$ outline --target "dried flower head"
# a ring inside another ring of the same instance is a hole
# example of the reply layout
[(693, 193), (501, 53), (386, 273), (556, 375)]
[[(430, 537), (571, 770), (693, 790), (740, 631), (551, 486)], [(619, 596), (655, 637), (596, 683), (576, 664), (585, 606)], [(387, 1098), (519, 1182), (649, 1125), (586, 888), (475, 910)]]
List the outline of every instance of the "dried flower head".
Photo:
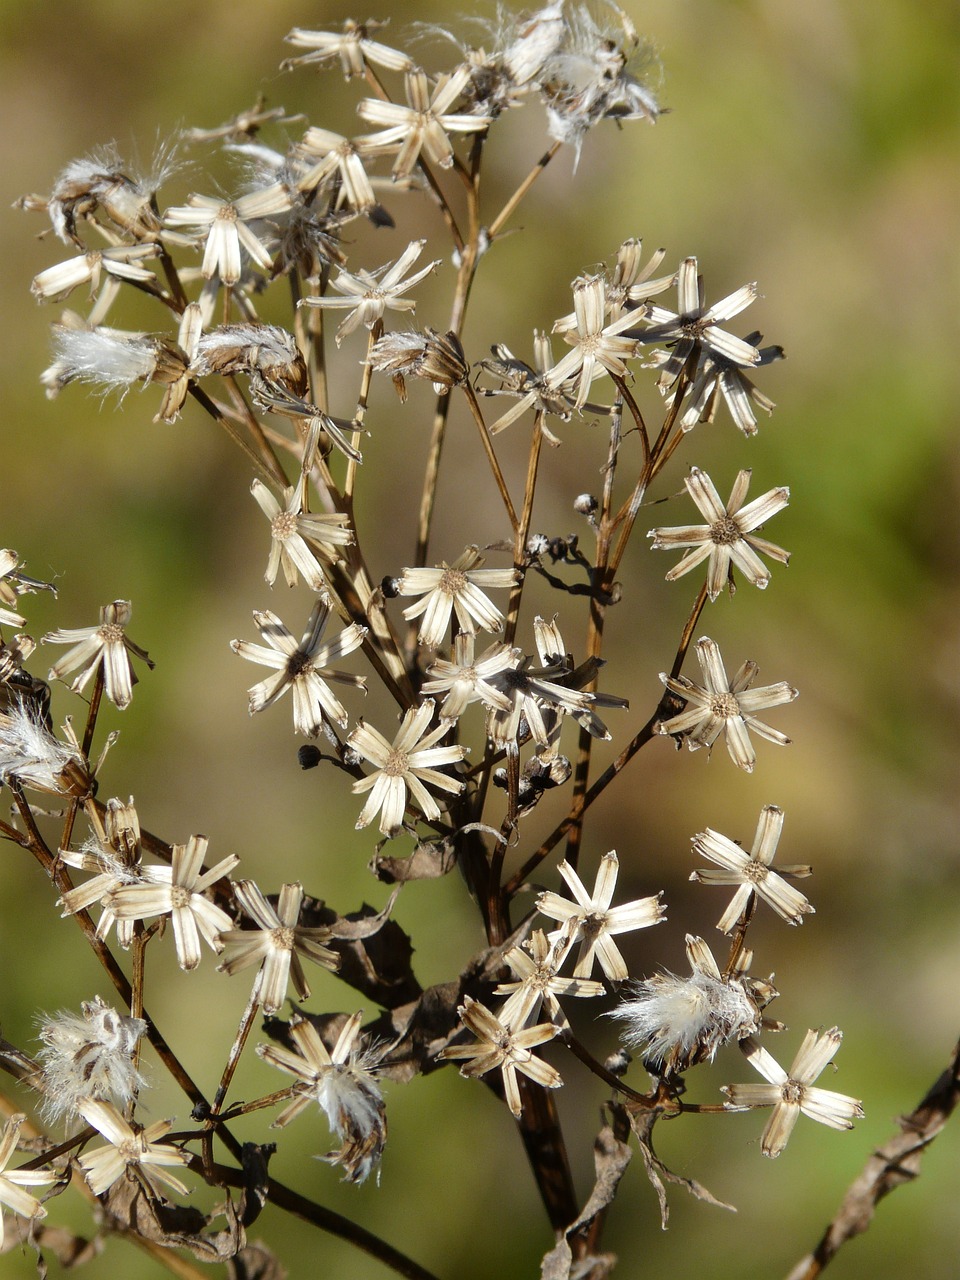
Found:
[(685, 951), (692, 970), (688, 978), (666, 972), (631, 985), (623, 1002), (608, 1015), (625, 1023), (622, 1038), (626, 1047), (641, 1051), (645, 1062), (658, 1070), (680, 1073), (699, 1062), (713, 1059), (718, 1048), (732, 1040), (752, 1035), (760, 1030), (760, 1009), (739, 976), (722, 974), (704, 939), (687, 934)]
[(41, 643), (69, 644), (73, 646), (50, 670), (48, 677), (51, 681), (61, 678), (72, 671), (78, 671), (69, 688), (77, 693), (84, 688), (98, 667), (102, 666), (105, 691), (108, 698), (122, 711), (129, 705), (137, 678), (130, 659), (131, 654), (142, 659), (151, 670), (155, 666), (148, 654), (126, 635), (125, 630), (132, 614), (131, 602), (119, 600), (100, 609), (100, 624), (95, 627), (56, 630), (43, 636)]
[(144, 1129), (127, 1122), (112, 1102), (92, 1099), (80, 1101), (77, 1109), (84, 1119), (108, 1140), (109, 1145), (81, 1154), (78, 1160), (88, 1184), (95, 1195), (101, 1195), (123, 1176), (133, 1175), (145, 1185), (154, 1197), (162, 1197), (164, 1186), (182, 1197), (188, 1194), (188, 1188), (165, 1168), (187, 1165), (189, 1158), (182, 1150), (159, 1141), (174, 1127), (171, 1120), (156, 1121)]
[(143, 1019), (121, 1015), (97, 995), (93, 1000), (82, 1002), (80, 1016), (64, 1010), (55, 1015), (43, 1015), (38, 1035), (44, 1046), (37, 1055), (42, 1067), (44, 1095), (43, 1110), (52, 1120), (76, 1112), (82, 1099), (109, 1099), (124, 1108), (146, 1084), (134, 1060), (135, 1047), (148, 1026)]
[(358, 829), (367, 826), (379, 812), (381, 834), (394, 836), (402, 826), (409, 790), (412, 800), (427, 820), (433, 821), (440, 817), (440, 808), (427, 789), (427, 785), (452, 794), (460, 794), (464, 785), (461, 780), (441, 772), (441, 767), (463, 761), (468, 749), (461, 745), (436, 746), (449, 730), (449, 721), (427, 732), (435, 707), (434, 701), (427, 699), (418, 707), (407, 710), (393, 744), (361, 720), (346, 740), (348, 747), (375, 766), (376, 772), (353, 783), (354, 794), (370, 793), (356, 824)]
[(387, 1136), (386, 1109), (374, 1073), (377, 1050), (363, 1047), (361, 1027), (362, 1011), (358, 1011), (343, 1026), (332, 1050), (328, 1050), (312, 1022), (297, 1015), (290, 1022), (290, 1034), (297, 1052), (275, 1045), (259, 1045), (256, 1052), (263, 1060), (297, 1078), (292, 1090), (293, 1100), (279, 1115), (272, 1127), (283, 1128), (315, 1101), (324, 1112), (334, 1135), (343, 1141), (340, 1150), (326, 1154), (323, 1159), (343, 1167), (345, 1180), (363, 1183), (379, 1162)]
[(812, 1086), (814, 1082), (831, 1060), (842, 1042), (842, 1033), (835, 1026), (827, 1031), (808, 1030), (788, 1074), (759, 1043), (751, 1039), (745, 1040), (741, 1046), (748, 1060), (769, 1083), (765, 1084), (738, 1084), (723, 1086), (722, 1091), (728, 1099), (727, 1106), (734, 1110), (773, 1107), (773, 1111), (764, 1129), (761, 1146), (764, 1155), (774, 1158), (781, 1153), (801, 1113), (818, 1122), (839, 1130), (850, 1130), (854, 1120), (864, 1116), (861, 1102), (855, 1098)]
[(405, 274), (422, 253), (426, 240), (411, 242), (396, 262), (370, 271), (359, 269), (355, 274), (341, 270), (331, 284), (342, 296), (304, 297), (299, 304), (316, 308), (349, 309), (350, 313), (337, 329), (336, 338), (338, 346), (344, 337), (362, 325), (371, 330), (388, 310), (414, 312), (416, 304), (413, 300), (402, 296), (438, 267), (441, 260), (434, 260), (414, 274), (404, 279)]
[(755, 712), (793, 701), (799, 692), (785, 682), (753, 689), (749, 688), (760, 669), (749, 659), (738, 670), (732, 681), (728, 679), (718, 647), (708, 636), (697, 641), (696, 650), (704, 680), (703, 688), (682, 676), (675, 678), (663, 673), (659, 677), (669, 690), (686, 701), (686, 708), (677, 715), (658, 724), (658, 733), (684, 736), (691, 751), (703, 747), (711, 748), (722, 732), (725, 736), (728, 751), (736, 766), (751, 773), (757, 759), (748, 733), (751, 729), (762, 737), (779, 745), (787, 745), (791, 739), (756, 718)]
[(416, 595), (422, 598), (402, 611), (406, 620), (423, 617), (417, 640), (426, 647), (436, 649), (443, 644), (451, 617), (455, 613), (459, 630), (473, 633), (476, 624), (489, 632), (499, 632), (503, 629), (504, 617), (480, 588), (508, 588), (518, 583), (519, 575), (516, 569), (481, 569), (484, 559), (476, 546), (469, 546), (451, 565), (444, 561), (439, 568), (404, 568), (397, 585), (397, 594), (404, 596)]
[[(56, 1174), (40, 1169), (11, 1170), (6, 1167), (16, 1152), (20, 1131), (27, 1119), (24, 1113), (9, 1115), (0, 1138), (0, 1205), (7, 1205), (16, 1215), (29, 1220), (41, 1219), (46, 1216), (47, 1211), (33, 1195), (22, 1189), (27, 1186), (44, 1186), (57, 1181)], [(0, 1250), (4, 1249), (4, 1217), (0, 1211)]]
[(196, 969), (201, 959), (200, 939), (201, 935), (216, 953), (223, 950), (219, 935), (232, 927), (232, 920), (226, 912), (205, 896), (205, 891), (235, 868), (240, 861), (236, 855), (227, 856), (208, 871), (201, 873), (208, 842), (205, 836), (191, 836), (185, 845), (173, 845), (171, 866), (150, 868), (150, 878), (135, 884), (122, 885), (105, 896), (104, 904), (119, 919), (142, 919), (154, 916), (171, 915), (180, 967), (186, 971)]
[(596, 958), (603, 972), (610, 981), (621, 981), (630, 976), (623, 957), (613, 940), (613, 936), (658, 924), (665, 920), (665, 910), (659, 894), (611, 908), (619, 870), (619, 861), (615, 851), (609, 851), (600, 861), (593, 893), (589, 893), (574, 869), (564, 860), (557, 868), (574, 897), (574, 902), (551, 891), (541, 893), (537, 900), (537, 908), (544, 915), (559, 922), (568, 930), (571, 942), (581, 942), (574, 974), (574, 978), (590, 978)]
[(753, 532), (789, 503), (789, 489), (783, 487), (771, 490), (744, 506), (751, 470), (740, 470), (725, 507), (709, 475), (693, 467), (685, 480), (687, 490), (708, 524), (651, 529), (647, 536), (653, 539), (652, 549), (692, 548), (666, 575), (666, 581), (674, 581), (707, 560), (707, 591), (710, 601), (716, 600), (727, 581), (734, 592), (733, 567), (737, 567), (752, 584), (765, 589), (771, 576), (757, 553), (762, 553), (784, 564), (789, 562), (789, 553)]
[(258, 928), (225, 930), (219, 937), (227, 956), (217, 969), (232, 975), (259, 961), (259, 1000), (265, 1013), (273, 1014), (280, 1008), (285, 998), (288, 983), (292, 978), (298, 999), (305, 1000), (311, 993), (300, 960), (301, 955), (331, 970), (339, 966), (339, 956), (323, 944), (331, 938), (331, 930), (323, 927), (306, 927), (298, 924), (303, 895), (302, 885), (296, 882), (283, 885), (275, 908), (251, 880), (241, 880), (234, 887), (234, 896)]
[(0, 781), (59, 795), (86, 796), (91, 791), (92, 775), (76, 741), (61, 741), (51, 733), (34, 702), (17, 698), (7, 712), (0, 712)]
[(368, 630), (354, 623), (342, 630), (335, 640), (322, 646), (321, 642), (331, 605), (329, 598), (324, 595), (315, 602), (300, 643), (276, 615), (268, 611), (254, 611), (254, 621), (268, 647), (234, 639), (230, 646), (239, 656), (275, 669), (276, 673), (249, 689), (249, 710), (252, 715), (273, 704), (288, 690), (292, 690), (294, 727), (296, 731), (312, 738), (323, 731), (324, 718), (344, 729), (348, 721), (347, 712), (329, 688), (328, 680), (366, 690), (366, 678), (331, 668), (328, 663), (352, 652), (362, 644)]
[(793, 925), (802, 923), (804, 915), (814, 913), (814, 909), (805, 896), (786, 882), (783, 877), (803, 878), (812, 874), (810, 865), (784, 866), (775, 871), (772, 867), (784, 820), (783, 810), (769, 804), (762, 809), (752, 848), (749, 854), (731, 840), (709, 828), (691, 839), (694, 851), (717, 865), (720, 869), (697, 869), (689, 875), (692, 881), (723, 886), (737, 886), (735, 894), (717, 925), (724, 933), (731, 933), (756, 896), (765, 900), (781, 918)]

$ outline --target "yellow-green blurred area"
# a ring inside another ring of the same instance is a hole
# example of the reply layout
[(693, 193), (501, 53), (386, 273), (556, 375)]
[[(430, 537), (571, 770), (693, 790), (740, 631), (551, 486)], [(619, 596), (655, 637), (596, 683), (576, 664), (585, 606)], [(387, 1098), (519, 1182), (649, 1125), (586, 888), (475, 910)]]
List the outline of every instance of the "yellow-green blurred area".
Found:
[[(776, 1163), (759, 1154), (764, 1114), (688, 1116), (657, 1130), (666, 1164), (737, 1207), (735, 1215), (673, 1191), (666, 1234), (638, 1157), (627, 1171), (604, 1238), (623, 1276), (779, 1277), (815, 1244), (852, 1178), (944, 1067), (960, 1029), (960, 831), (957, 786), (960, 624), (957, 421), (958, 12), (952, 0), (738, 0), (654, 0), (628, 9), (663, 61), (660, 122), (606, 123), (587, 138), (576, 173), (568, 151), (554, 161), (481, 266), (464, 340), (472, 362), (497, 341), (528, 358), (531, 335), (570, 310), (570, 281), (613, 257), (626, 236), (667, 249), (667, 267), (696, 254), (710, 303), (755, 279), (763, 296), (735, 323), (785, 347), (788, 359), (757, 374), (778, 408), (747, 441), (724, 416), (691, 432), (641, 518), (621, 575), (624, 601), (608, 613), (604, 689), (631, 698), (631, 710), (608, 714), (614, 743), (597, 751), (599, 770), (650, 715), (698, 583), (664, 583), (671, 556), (648, 551), (646, 529), (698, 520), (681, 484), (689, 464), (708, 469), (725, 498), (739, 468), (753, 467), (752, 497), (787, 483), (793, 499), (765, 534), (794, 553), (763, 594), (748, 585), (708, 606), (697, 631), (718, 640), (731, 669), (755, 658), (762, 683), (789, 679), (801, 697), (768, 717), (795, 740), (785, 750), (760, 741), (754, 775), (738, 774), (724, 751), (677, 754), (666, 739), (648, 745), (589, 815), (581, 865), (590, 884), (600, 854), (616, 846), (622, 863), (618, 902), (665, 890), (669, 923), (623, 943), (633, 974), (685, 970), (684, 933), (702, 934), (720, 956), (723, 892), (688, 884), (691, 836), (708, 826), (749, 844), (762, 804), (786, 810), (780, 860), (815, 866), (806, 889), (817, 913), (793, 931), (763, 908), (751, 933), (757, 975), (775, 971), (786, 1032), (765, 1042), (787, 1067), (807, 1027), (842, 1027), (844, 1047), (820, 1083), (862, 1098), (868, 1116), (848, 1135), (803, 1120)], [(266, 587), (267, 525), (249, 494), (251, 467), (193, 404), (174, 426), (155, 423), (157, 387), (100, 400), (75, 384), (48, 401), (37, 379), (50, 360), (48, 326), (61, 309), (30, 298), (31, 277), (70, 252), (12, 201), (31, 191), (45, 196), (63, 165), (112, 139), (131, 168), (144, 170), (178, 127), (219, 125), (258, 96), (341, 132), (356, 132), (357, 89), (333, 70), (278, 73), (291, 26), (331, 27), (350, 11), (304, 1), (3, 3), (0, 7), (2, 134), (2, 545), (17, 549), (29, 574), (56, 582), (60, 598), (26, 597), (30, 633), (92, 624), (106, 601), (133, 600), (132, 637), (156, 659), (124, 714), (105, 708), (100, 729), (121, 731), (101, 774), (100, 796), (135, 796), (143, 825), (170, 841), (204, 832), (215, 860), (233, 851), (267, 893), (294, 878), (342, 912), (386, 902), (387, 890), (366, 871), (376, 834), (353, 831), (359, 802), (329, 769), (301, 772), (286, 703), (250, 720), (245, 690), (264, 674), (229, 652), (232, 637), (256, 638), (250, 611), (273, 608), (298, 635), (310, 607), (306, 592)], [(274, 1174), (404, 1249), (445, 1280), (533, 1277), (552, 1242), (510, 1116), (489, 1090), (447, 1069), (386, 1092), (391, 1129), (379, 1186), (348, 1187), (315, 1156), (330, 1145), (324, 1117), (310, 1113), (281, 1134)], [(37, 1011), (71, 1008), (110, 987), (30, 856), (9, 844), (0, 849), (0, 1017), (6, 1038), (34, 1050)], [(883, 1203), (868, 1234), (840, 1252), (833, 1276), (953, 1280), (960, 1272), (960, 1132), (948, 1128), (924, 1158), (921, 1178)], [(375, 580), (410, 562), (432, 403), (429, 387), (414, 385), (403, 408), (385, 380), (372, 402), (357, 516)], [(212, 1095), (249, 991), (246, 974), (228, 981), (207, 952), (198, 974), (178, 972), (169, 937), (149, 954), (145, 1004), (194, 1078)], [(432, 549), (437, 561), (508, 534), (471, 423), (455, 406)], [(421, 983), (452, 979), (484, 939), (458, 874), (404, 889), (394, 916), (413, 938)], [(587, 418), (557, 427), (563, 447), (545, 451), (536, 532), (591, 536), (572, 499), (602, 486), (604, 427)], [(422, 198), (387, 193), (397, 230), (347, 229), (361, 265), (380, 266), (422, 234), (445, 265), (418, 293), (417, 323), (445, 328), (452, 269), (437, 215)], [(269, 1208), (251, 1232), (274, 1248), (292, 1276), (385, 1277), (381, 1264)], [(488, 217), (547, 147), (542, 110), (532, 100), (493, 131), (485, 164)], [(581, 1198), (588, 1194), (603, 1085), (553, 1049), (567, 1084), (558, 1094)], [(230, 191), (231, 169), (208, 147), (181, 148), (187, 163), (160, 201)], [(520, 631), (529, 652), (533, 609), (558, 613), (569, 647), (580, 650), (585, 627), (581, 597), (552, 596), (536, 584)], [(689, 1100), (718, 1103), (720, 1083), (751, 1079), (751, 1068), (732, 1047), (689, 1078)], [(405, 44), (414, 16), (483, 42), (449, 5), (393, 6), (385, 41)], [(141, 1280), (163, 1269), (118, 1238), (79, 1274)], [(352, 336), (335, 362), (334, 412), (350, 415), (365, 338)], [(253, 1098), (284, 1083), (255, 1057), (243, 1062), (233, 1094)], [(530, 425), (525, 419), (497, 441), (519, 493)], [(310, 1010), (355, 1009), (356, 994), (315, 972)], [(50, 1220), (90, 1231), (89, 1207), (72, 1190), (50, 1203)], [(576, 1026), (601, 1059), (616, 1046), (616, 1027), (586, 1012)], [(149, 1119), (184, 1112), (153, 1059)], [(350, 711), (393, 733), (389, 703), (346, 690)], [(522, 826), (517, 865), (548, 832), (557, 804)], [(149, 328), (167, 323), (140, 303), (121, 305), (109, 323)], [(456, 59), (454, 46), (418, 35), (417, 56), (436, 69)], [(34, 1275), (29, 1248), (0, 1257), (0, 1276)], [(263, 301), (264, 317), (283, 324), (290, 300), (281, 281)], [(269, 1142), (269, 1111), (236, 1127), (241, 1138)], [(56, 689), (54, 711), (83, 723), (85, 702)], [(639, 374), (637, 395), (652, 417), (659, 404), (650, 375)], [(626, 479), (638, 456), (629, 437), (620, 463)], [(537, 883), (560, 888), (553, 858)], [(263, 136), (281, 148), (302, 126)], [(43, 676), (55, 651), (43, 649), (33, 669)], [(0, 1084), (17, 1107), (32, 1099)]]

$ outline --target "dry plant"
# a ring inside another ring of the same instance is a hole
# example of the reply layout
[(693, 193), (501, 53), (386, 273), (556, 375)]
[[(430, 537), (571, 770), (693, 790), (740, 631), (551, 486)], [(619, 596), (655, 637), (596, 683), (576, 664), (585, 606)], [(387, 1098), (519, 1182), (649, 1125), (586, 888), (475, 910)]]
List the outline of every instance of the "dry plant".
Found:
[[(719, 765), (753, 772), (757, 739), (783, 747), (789, 739), (764, 717), (798, 695), (787, 679), (758, 684), (758, 666), (701, 632), (716, 600), (739, 580), (761, 590), (789, 555), (761, 531), (789, 502), (785, 486), (749, 498), (750, 469), (738, 469), (727, 492), (695, 464), (664, 473), (715, 419), (733, 447), (752, 443), (773, 403), (753, 381), (784, 354), (737, 319), (758, 296), (753, 282), (710, 301), (694, 255), (673, 266), (632, 238), (573, 279), (570, 313), (547, 321), (520, 356), (499, 339), (468, 352), (461, 337), (476, 277), (497, 269), (497, 248), (529, 191), (560, 152), (576, 158), (595, 125), (658, 121), (654, 59), (622, 10), (554, 2), (530, 16), (499, 15), (473, 44), (434, 30), (453, 67), (429, 73), (371, 20), (330, 32), (294, 29), (287, 67), (341, 71), (367, 132), (349, 138), (257, 105), (217, 129), (188, 131), (150, 174), (134, 176), (111, 145), (66, 166), (47, 197), (25, 196), (22, 206), (45, 213), (71, 255), (34, 278), (33, 294), (53, 303), (88, 288), (89, 313), (64, 310), (54, 328), (55, 359), (42, 378), (50, 397), (77, 381), (111, 392), (155, 383), (155, 421), (207, 414), (250, 464), (250, 519), (262, 532), (267, 583), (298, 588), (231, 649), (267, 673), (249, 688), (250, 713), (292, 711), (301, 767), (356, 795), (356, 828), (378, 830), (369, 868), (383, 886), (380, 910), (339, 911), (325, 904), (322, 866), (288, 848), (275, 885), (238, 877), (243, 860), (195, 835), (160, 838), (123, 791), (120, 752), (97, 729), (103, 696), (124, 710), (152, 659), (130, 638), (131, 602), (113, 600), (95, 623), (42, 636), (64, 650), (44, 677), (34, 673), (26, 596), (43, 589), (12, 550), (0, 553), (0, 776), (13, 802), (2, 836), (34, 858), (49, 881), (50, 928), (78, 928), (115, 991), (42, 1020), (37, 1051), (3, 1042), (0, 1062), (35, 1102), (35, 1125), (12, 1103), (0, 1147), (0, 1199), (15, 1217), (6, 1234), (73, 1263), (92, 1249), (58, 1225), (55, 1198), (67, 1186), (97, 1202), (96, 1230), (127, 1233), (178, 1275), (197, 1274), (185, 1253), (244, 1277), (282, 1275), (282, 1253), (246, 1239), (265, 1201), (351, 1242), (405, 1277), (431, 1274), (381, 1239), (270, 1176), (269, 1159), (287, 1124), (329, 1124), (335, 1177), (378, 1180), (391, 1090), (452, 1063), (493, 1092), (514, 1118), (554, 1236), (541, 1268), (546, 1280), (609, 1274), (601, 1232), (632, 1150), (638, 1149), (666, 1216), (666, 1182), (713, 1199), (663, 1166), (652, 1142), (661, 1118), (762, 1109), (762, 1154), (779, 1157), (801, 1115), (842, 1131), (863, 1113), (857, 1100), (816, 1083), (842, 1043), (835, 1026), (772, 1050), (774, 983), (758, 974), (748, 933), (758, 911), (799, 927), (815, 909), (795, 885), (811, 868), (775, 862), (785, 814), (765, 803), (749, 849), (718, 830), (692, 833), (693, 882), (726, 890), (718, 921), (723, 951), (687, 933), (688, 974), (630, 975), (618, 937), (675, 920), (658, 891), (656, 866), (631, 867), (649, 892), (628, 902), (616, 890), (621, 857), (637, 858), (626, 831), (619, 854), (589, 839), (592, 806), (648, 753), (671, 746), (730, 757)], [(190, 971), (216, 963), (229, 1001), (246, 980), (251, 990), (218, 1079), (197, 1080), (149, 1011), (152, 958), (172, 946), (184, 976), (177, 1002), (190, 1009)], [(482, 922), (487, 944), (444, 983), (422, 989), (411, 966), (412, 942), (390, 915), (399, 892), (456, 871)], [(673, 556), (650, 559), (677, 587), (676, 645), (668, 654), (637, 653), (630, 669), (604, 668), (604, 637), (631, 585), (622, 568), (636, 535)], [(391, 472), (426, 404), (428, 441), (414, 545), (403, 551), (356, 516), (369, 469)], [(503, 118), (538, 101), (546, 111), (547, 148), (502, 206), (490, 208), (484, 178)], [(592, 1073), (604, 1121), (595, 1145), (596, 1182), (584, 1205), (577, 1199), (555, 1093), (570, 1072)], [(568, 495), (578, 535), (538, 532), (538, 482), (556, 448), (579, 451), (597, 491)], [(498, 500), (500, 536), (486, 541), (470, 529), (468, 503), (458, 544), (434, 551), (437, 494), (489, 483)], [(214, 180), (168, 208), (162, 193), (186, 151), (224, 145), (245, 169), (235, 197), (216, 196)], [(570, 1023), (572, 1000), (619, 1021), (623, 1048), (609, 1057)], [(692, 1101), (692, 1070), (724, 1050), (734, 1079), (714, 1101)], [(448, 238), (384, 248), (401, 201)], [(110, 327), (117, 296), (135, 289), (156, 309), (151, 333)], [(148, 1083), (163, 1068), (185, 1098), (177, 1118), (152, 1118)], [(345, 1011), (310, 1007), (311, 964), (342, 979)], [(441, 317), (413, 328), (417, 287), (431, 274), (449, 293)], [(680, 490), (683, 524), (637, 529), (645, 504)], [(243, 1054), (261, 1058), (264, 1096), (241, 1102), (231, 1090)], [(468, 483), (449, 466), (448, 432), (471, 437), (477, 452)], [(52, 702), (61, 680), (87, 710), (77, 731)], [(240, 1142), (234, 1122), (262, 1112), (262, 1142)], [(206, 1184), (218, 1198), (206, 1212), (184, 1198)], [(619, 749), (600, 770), (596, 744), (616, 738)], [(264, 143), (270, 131), (297, 133), (281, 151)]]

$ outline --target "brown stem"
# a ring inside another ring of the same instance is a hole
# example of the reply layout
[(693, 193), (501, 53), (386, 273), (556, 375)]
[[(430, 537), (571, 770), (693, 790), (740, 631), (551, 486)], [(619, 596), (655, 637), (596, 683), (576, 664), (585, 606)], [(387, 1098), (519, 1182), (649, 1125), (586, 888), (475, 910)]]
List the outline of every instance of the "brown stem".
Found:
[(489, 226), (488, 233), (491, 240), (495, 238), (526, 195), (560, 149), (561, 143), (556, 141), (540, 159), (531, 171), (505, 203), (500, 212)]

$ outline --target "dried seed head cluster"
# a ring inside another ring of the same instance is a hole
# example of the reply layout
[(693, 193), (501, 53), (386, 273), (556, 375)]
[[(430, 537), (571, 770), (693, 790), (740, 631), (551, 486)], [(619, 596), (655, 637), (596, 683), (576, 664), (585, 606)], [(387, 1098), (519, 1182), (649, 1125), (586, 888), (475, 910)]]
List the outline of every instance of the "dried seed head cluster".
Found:
[[(683, 482), (704, 523), (651, 528), (652, 549), (682, 552), (660, 586), (664, 616), (676, 608), (677, 649), (645, 657), (646, 635), (630, 636), (630, 661), (605, 673), (605, 645), (622, 599), (633, 594), (641, 507), (677, 492), (668, 464), (725, 405), (740, 448), (774, 404), (754, 383), (783, 352), (731, 327), (760, 294), (749, 282), (709, 304), (696, 256), (645, 255), (639, 234), (613, 247), (608, 264), (569, 263), (565, 315), (538, 318), (527, 361), (510, 314), (480, 343), (466, 323), (469, 304), (523, 198), (558, 155), (575, 164), (594, 127), (660, 118), (655, 60), (622, 8), (551, 0), (537, 11), (478, 23), (483, 48), (436, 28), (447, 62), (430, 70), (423, 40), (403, 51), (376, 20), (289, 32), (286, 70), (339, 70), (365, 131), (352, 137), (258, 102), (219, 127), (185, 132), (180, 146), (224, 145), (243, 173), (226, 195), (199, 164), (188, 171), (196, 189), (170, 196), (171, 162), (135, 177), (112, 147), (66, 165), (47, 197), (25, 197), (74, 255), (39, 272), (30, 287), (38, 301), (57, 303), (87, 287), (88, 313), (64, 312), (53, 325), (54, 361), (41, 378), (51, 397), (77, 381), (121, 393), (142, 383), (158, 423), (211, 417), (244, 459), (256, 556), (243, 567), (261, 592), (288, 589), (285, 607), (253, 609), (261, 644), (234, 638), (233, 653), (268, 670), (246, 693), (250, 713), (268, 712), (289, 693), (304, 779), (303, 840), (277, 842), (274, 891), (234, 875), (238, 855), (209, 859), (204, 835), (174, 844), (151, 832), (131, 801), (98, 799), (111, 733), (92, 759), (103, 717), (128, 709), (147, 652), (129, 638), (130, 601), (104, 605), (96, 625), (47, 632), (43, 641), (69, 647), (44, 678), (30, 672), (29, 595), (47, 585), (25, 575), (17, 551), (0, 550), (0, 776), (14, 808), (0, 835), (45, 869), (51, 915), (76, 922), (118, 994), (42, 1020), (39, 1063), (9, 1045), (2, 1050), (47, 1118), (79, 1117), (87, 1126), (64, 1146), (39, 1138), (33, 1167), (9, 1169), (25, 1119), (14, 1115), (0, 1137), (0, 1201), (31, 1222), (46, 1210), (25, 1188), (67, 1178), (68, 1160), (100, 1201), (103, 1230), (137, 1231), (154, 1247), (186, 1246), (206, 1261), (230, 1262), (266, 1198), (352, 1237), (408, 1275), (423, 1269), (270, 1179), (267, 1142), (239, 1141), (232, 1126), (277, 1105), (276, 1130), (318, 1105), (339, 1146), (324, 1156), (352, 1183), (378, 1178), (387, 1134), (385, 1089), (455, 1061), (464, 1077), (484, 1078), (521, 1124), (533, 1171), (563, 1243), (594, 1241), (619, 1179), (599, 1173), (592, 1218), (578, 1218), (565, 1136), (549, 1093), (581, 1071), (614, 1091), (598, 1152), (633, 1127), (656, 1177), (649, 1132), (659, 1116), (693, 1110), (687, 1072), (737, 1044), (767, 1083), (725, 1086), (727, 1110), (772, 1107), (761, 1149), (779, 1155), (800, 1112), (840, 1129), (862, 1113), (856, 1100), (813, 1085), (840, 1043), (840, 1031), (809, 1032), (788, 1074), (765, 1049), (773, 982), (751, 976), (754, 918), (800, 925), (815, 909), (787, 880), (811, 874), (808, 865), (773, 866), (784, 813), (766, 804), (750, 851), (710, 828), (693, 836), (694, 882), (733, 890), (717, 926), (730, 946), (725, 959), (687, 932), (688, 977), (661, 970), (638, 980), (634, 934), (668, 922), (660, 890), (679, 852), (627, 840), (598, 859), (592, 890), (584, 881), (597, 799), (663, 745), (662, 735), (708, 752), (722, 736), (738, 770), (757, 766), (751, 733), (785, 746), (786, 735), (756, 717), (798, 696), (787, 681), (756, 688), (753, 660), (728, 677), (717, 642), (704, 636), (694, 647), (702, 684), (683, 673), (700, 616), (739, 575), (762, 589), (790, 555), (761, 532), (789, 503), (784, 485), (746, 501), (752, 472), (736, 463), (715, 481), (691, 460)], [(455, 975), (425, 990), (413, 970), (414, 944), (392, 914), (400, 886), (456, 869), (480, 923)], [(206, 1018), (194, 973), (209, 948), (218, 956), (224, 1001), (237, 1000), (238, 1029), (213, 1077), (200, 1079), (183, 1029)], [(379, 881), (399, 885), (382, 906), (340, 912), (314, 893), (359, 840)], [(487, 178), (507, 113), (540, 102), (528, 174), (510, 196)], [(552, 483), (565, 485), (575, 531), (541, 525), (545, 442), (577, 457)], [(412, 455), (425, 457), (408, 525), (374, 518), (384, 483), (406, 485)], [(261, 1061), (289, 1078), (276, 1091), (235, 1100), (234, 1073), (252, 1045)], [(188, 1100), (179, 1120), (150, 1119), (150, 1088), (166, 1072)], [(190, 1178), (220, 1188), (229, 1226), (182, 1204)], [(155, 312), (151, 333), (107, 326), (131, 289)], [(84, 706), (84, 732), (53, 732), (51, 696)], [(623, 1049), (610, 1054), (609, 1022), (583, 1018), (589, 1002), (623, 1024)], [(425, 281), (433, 274), (449, 305), (427, 318)], [(358, 832), (336, 834), (338, 783)], [(230, 779), (236, 795), (260, 795), (257, 775)], [(151, 1019), (156, 1007), (175, 1008), (171, 1035)], [(377, 1015), (337, 1010), (339, 990)], [(375, 253), (354, 226), (362, 218), (377, 227)], [(476, 448), (467, 470), (444, 445)], [(654, 1082), (629, 1069), (629, 1050), (640, 1054)], [(32, 792), (53, 794), (62, 811), (41, 810)], [(267, 1043), (250, 1035), (262, 1014)], [(452, 509), (452, 533), (434, 514)]]

